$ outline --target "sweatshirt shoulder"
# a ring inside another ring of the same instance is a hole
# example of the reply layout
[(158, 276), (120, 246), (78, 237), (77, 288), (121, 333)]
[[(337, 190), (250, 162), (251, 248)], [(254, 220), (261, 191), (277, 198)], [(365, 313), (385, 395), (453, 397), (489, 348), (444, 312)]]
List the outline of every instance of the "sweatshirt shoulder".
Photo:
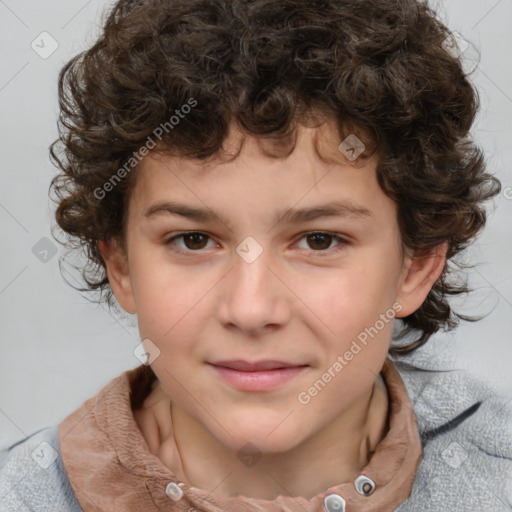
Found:
[(491, 384), (461, 368), (456, 368), (456, 364), (437, 365), (412, 358), (392, 360), (402, 379), (414, 411), (424, 455), (417, 471), (416, 479), (410, 499), (396, 510), (407, 512), (418, 510), (427, 503), (432, 511), (448, 510), (452, 511), (481, 510), (498, 511), (512, 509), (512, 396), (504, 396), (495, 391)]
[(31, 511), (46, 512), (82, 512), (70, 484), (61, 457), (58, 424), (38, 430), (26, 438), (0, 450), (0, 512), (27, 512)]

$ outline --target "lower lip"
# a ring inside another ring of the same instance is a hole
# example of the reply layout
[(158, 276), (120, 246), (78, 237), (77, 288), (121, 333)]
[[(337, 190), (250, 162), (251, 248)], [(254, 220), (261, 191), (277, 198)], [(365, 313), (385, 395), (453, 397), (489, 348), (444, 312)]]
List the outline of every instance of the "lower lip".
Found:
[(240, 371), (229, 368), (211, 365), (222, 379), (232, 386), (238, 389), (248, 391), (266, 391), (271, 390), (289, 381), (306, 369), (308, 366), (282, 368), (271, 370), (246, 372), (248, 371)]

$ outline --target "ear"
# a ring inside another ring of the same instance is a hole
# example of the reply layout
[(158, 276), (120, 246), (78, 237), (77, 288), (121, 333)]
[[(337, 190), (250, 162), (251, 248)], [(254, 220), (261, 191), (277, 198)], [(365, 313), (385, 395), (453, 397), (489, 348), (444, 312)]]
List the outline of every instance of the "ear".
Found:
[(117, 300), (121, 307), (128, 313), (134, 314), (136, 310), (131, 281), (127, 256), (124, 251), (119, 240), (115, 239), (109, 239), (108, 241), (98, 240), (98, 246), (106, 265), (107, 274), (110, 285)]
[(410, 255), (405, 258), (404, 269), (402, 276), (402, 282), (397, 295), (397, 302), (401, 304), (402, 308), (396, 317), (400, 318), (405, 317), (413, 313), (422, 305), (431, 289), (443, 270), (446, 262), (447, 242), (443, 243), (430, 250), (417, 252), (412, 256)]

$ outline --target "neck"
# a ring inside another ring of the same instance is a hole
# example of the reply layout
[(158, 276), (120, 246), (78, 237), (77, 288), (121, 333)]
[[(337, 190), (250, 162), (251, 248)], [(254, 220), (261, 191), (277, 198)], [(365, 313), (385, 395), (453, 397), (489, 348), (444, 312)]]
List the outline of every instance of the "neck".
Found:
[(167, 467), (172, 470), (181, 481), (221, 497), (243, 496), (271, 500), (280, 495), (311, 497), (332, 486), (353, 480), (369, 461), (373, 452), (386, 433), (388, 404), (386, 387), (380, 374), (372, 387), (354, 404), (325, 428), (287, 452), (258, 454), (259, 460), (253, 466), (241, 464), (238, 454), (219, 442), (203, 426), (174, 403), (158, 383), (145, 401), (144, 408), (133, 413), (152, 453), (158, 456)]

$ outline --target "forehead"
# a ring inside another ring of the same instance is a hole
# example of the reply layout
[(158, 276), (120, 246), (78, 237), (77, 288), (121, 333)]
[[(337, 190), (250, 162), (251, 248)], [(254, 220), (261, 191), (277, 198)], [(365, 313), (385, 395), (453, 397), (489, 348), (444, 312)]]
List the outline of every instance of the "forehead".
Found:
[(232, 207), (248, 209), (252, 204), (254, 212), (262, 208), (275, 208), (274, 219), (283, 213), (283, 209), (300, 202), (302, 206), (321, 200), (333, 202), (343, 200), (348, 207), (365, 198), (371, 202), (371, 197), (382, 193), (376, 179), (377, 156), (363, 157), (351, 163), (340, 149), (340, 138), (333, 122), (312, 128), (299, 126), (294, 139), (288, 142), (288, 154), (283, 157), (276, 157), (276, 152), (283, 151), (283, 145), (276, 139), (263, 139), (245, 134), (232, 125), (221, 152), (208, 160), (203, 160), (153, 153), (145, 158), (137, 171), (137, 182), (132, 198), (140, 216), (157, 203), (171, 198), (183, 200), (196, 206), (221, 205), (226, 212)]

